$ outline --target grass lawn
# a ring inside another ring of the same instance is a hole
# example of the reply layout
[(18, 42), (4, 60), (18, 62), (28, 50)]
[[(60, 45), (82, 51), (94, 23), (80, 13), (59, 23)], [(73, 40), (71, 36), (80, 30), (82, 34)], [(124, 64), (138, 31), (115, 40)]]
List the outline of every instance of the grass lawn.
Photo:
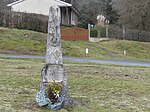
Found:
[[(112, 59), (134, 60), (149, 61), (150, 63), (150, 43), (148, 42), (137, 42), (133, 41), (117, 40), (112, 40), (108, 41), (105, 41), (97, 43), (92, 43), (88, 41), (62, 41), (62, 44), (63, 56), (76, 57), (82, 57), (100, 59), (106, 59), (110, 60)], [(4, 28), (0, 27), (0, 53), (3, 54), (23, 55), (45, 55), (46, 49), (46, 42), (47, 34), (26, 30), (21, 30)], [(88, 48), (89, 48), (89, 53), (87, 56), (85, 53), (85, 49)], [(124, 50), (127, 50), (127, 56), (124, 56), (123, 53)]]
[[(134, 67), (122, 66), (106, 65), (87, 63), (81, 63), (65, 62), (65, 66), (67, 70), (68, 74), (68, 80), (70, 93), (76, 103), (74, 107), (61, 110), (57, 112), (150, 112), (150, 68), (144, 67)], [(30, 60), (24, 59), (26, 60), (18, 59), (4, 59), (0, 58), (0, 112), (50, 112), (49, 110), (42, 108), (38, 108), (35, 103), (35, 96), (39, 88), (40, 76), (41, 69), (44, 65), (44, 60), (38, 60), (34, 59)]]

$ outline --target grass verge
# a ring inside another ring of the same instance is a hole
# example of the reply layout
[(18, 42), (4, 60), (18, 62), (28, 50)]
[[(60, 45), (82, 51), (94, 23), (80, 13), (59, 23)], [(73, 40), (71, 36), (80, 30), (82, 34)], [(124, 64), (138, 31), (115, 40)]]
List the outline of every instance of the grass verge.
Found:
[[(135, 67), (119, 66), (94, 64), (84, 63), (77, 63), (65, 62), (65, 66), (67, 70), (68, 74), (68, 80), (70, 93), (74, 100), (78, 103), (72, 108), (64, 109), (57, 112), (149, 112), (150, 110), (150, 69), (146, 67)], [(0, 59), (0, 98), (1, 102), (0, 103), (0, 111), (3, 112), (10, 112), (8, 111), (15, 112), (49, 112), (49, 110), (42, 108), (38, 108), (35, 103), (35, 96), (39, 88), (40, 76), (41, 69), (44, 65), (44, 61), (37, 59), (32, 60), (12, 59)]]
[[(62, 39), (62, 44), (63, 56), (76, 57), (82, 57), (100, 59), (110, 59), (108, 60), (115, 59), (133, 60), (150, 61), (150, 53), (149, 51), (150, 47), (150, 43), (146, 42), (139, 42), (120, 40), (115, 40), (105, 41), (97, 43), (93, 43), (86, 41), (63, 41)], [(47, 34), (40, 33), (32, 31), (26, 30), (19, 30), (15, 29), (1, 28), (0, 26), (0, 53), (3, 54), (25, 55), (45, 55), (46, 49), (46, 42)], [(88, 48), (89, 48), (89, 53), (87, 56), (85, 53), (85, 49)], [(127, 51), (127, 55), (125, 56), (123, 55), (123, 51), (125, 50)]]

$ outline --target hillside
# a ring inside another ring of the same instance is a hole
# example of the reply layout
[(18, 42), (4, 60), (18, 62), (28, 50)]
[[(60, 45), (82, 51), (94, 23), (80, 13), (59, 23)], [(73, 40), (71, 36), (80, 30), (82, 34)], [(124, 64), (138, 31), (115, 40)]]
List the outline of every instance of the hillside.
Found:
[[(62, 41), (62, 44), (63, 56), (74, 57), (82, 57), (100, 59), (124, 59), (129, 60), (127, 59), (133, 60), (137, 60), (150, 61), (150, 53), (149, 51), (150, 47), (150, 43), (138, 42), (133, 41), (115, 40), (109, 40), (111, 41), (106, 41), (98, 43), (93, 43), (86, 41)], [(3, 54), (23, 55), (45, 55), (46, 49), (46, 42), (47, 34), (40, 33), (32, 31), (25, 30), (21, 30), (4, 28), (0, 28), (0, 53)], [(87, 56), (85, 53), (85, 49), (88, 48), (89, 48), (89, 53)], [(127, 56), (124, 56), (123, 54), (123, 50), (127, 50)]]

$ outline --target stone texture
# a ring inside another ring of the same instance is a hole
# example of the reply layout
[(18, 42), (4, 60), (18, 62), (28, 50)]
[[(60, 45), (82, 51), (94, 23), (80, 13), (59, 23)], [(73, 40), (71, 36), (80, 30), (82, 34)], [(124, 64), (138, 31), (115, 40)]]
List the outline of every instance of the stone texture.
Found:
[(62, 54), (61, 45), (60, 36), (61, 38), (60, 31), (60, 8), (56, 6), (52, 7), (51, 7), (49, 12), (50, 12), (49, 14), (48, 29), (47, 47), (46, 60), (46, 64), (62, 64)]
[(65, 69), (63, 65), (62, 54), (61, 45), (60, 36), (61, 38), (60, 31), (60, 8), (58, 6), (54, 6), (50, 8), (48, 28), (47, 48), (46, 55), (46, 64), (44, 68), (42, 69), (41, 76), (40, 90), (45, 90), (45, 88), (47, 85), (49, 83), (54, 81), (59, 83), (63, 82), (63, 86), (61, 94), (65, 97), (65, 106), (69, 106), (70, 105), (72, 101), (69, 95), (67, 83), (67, 74)]

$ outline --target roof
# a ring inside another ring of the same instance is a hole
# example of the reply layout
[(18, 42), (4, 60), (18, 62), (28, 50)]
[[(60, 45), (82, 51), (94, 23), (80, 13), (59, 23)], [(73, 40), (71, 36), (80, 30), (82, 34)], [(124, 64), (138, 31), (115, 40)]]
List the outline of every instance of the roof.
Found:
[(7, 5), (7, 6), (12, 8), (13, 11), (24, 12), (30, 13), (34, 13), (46, 15), (49, 15), (49, 8), (53, 5), (58, 5), (60, 7), (69, 7), (78, 14), (79, 14), (79, 11), (72, 6), (73, 5), (59, 0), (20, 0), (18, 1), (17, 1)]
[[(58, 6), (72, 6), (73, 5), (59, 0), (53, 0), (53, 1), (56, 1), (58, 3)], [(8, 4), (7, 6), (9, 7), (15, 5), (28, 0), (18, 0), (18, 1)], [(47, 1), (50, 2), (50, 0), (46, 0)], [(37, 2), (37, 0), (33, 0)], [(29, 1), (29, 0), (28, 1)], [(44, 0), (43, 0), (44, 1)], [(31, 1), (30, 2), (31, 2)]]

